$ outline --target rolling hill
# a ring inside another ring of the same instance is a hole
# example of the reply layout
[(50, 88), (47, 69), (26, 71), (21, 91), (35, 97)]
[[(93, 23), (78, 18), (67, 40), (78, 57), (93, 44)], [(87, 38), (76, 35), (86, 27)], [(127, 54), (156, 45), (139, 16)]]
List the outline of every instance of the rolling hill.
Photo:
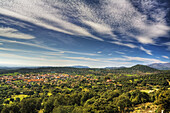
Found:
[(157, 72), (160, 71), (154, 68), (148, 67), (150, 66), (142, 65), (138, 64), (138, 65), (133, 66), (129, 68), (125, 68), (119, 69), (116, 70), (122, 71), (128, 73), (140, 73), (138, 72), (143, 73), (148, 73), (146, 72), (151, 73)]

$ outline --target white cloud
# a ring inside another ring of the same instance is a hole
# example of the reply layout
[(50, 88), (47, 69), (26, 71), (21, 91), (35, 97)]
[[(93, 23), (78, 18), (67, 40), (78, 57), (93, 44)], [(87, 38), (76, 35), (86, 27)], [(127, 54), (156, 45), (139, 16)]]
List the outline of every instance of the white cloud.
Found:
[(91, 21), (83, 20), (82, 21), (82, 22), (94, 29), (96, 32), (103, 34), (110, 34), (108, 35), (112, 36), (113, 39), (117, 40), (116, 37), (117, 36), (112, 33), (113, 29), (112, 31), (113, 27), (112, 29), (109, 25), (102, 23), (96, 23)]
[[(21, 0), (20, 2), (18, 1), (21, 6), (18, 6), (18, 3), (14, 1), (13, 8), (16, 8), (12, 10), (14, 11), (10, 11), (11, 7), (6, 7), (10, 10), (8, 10), (4, 8), (0, 8), (0, 13), (6, 15), (15, 17), (32, 23), (39, 26), (45, 27), (45, 28), (53, 30), (59, 32), (71, 35), (75, 35), (82, 36), (90, 37), (97, 40), (103, 41), (104, 40), (100, 38), (93, 35), (85, 29), (68, 21), (63, 19), (60, 14), (59, 15), (56, 11), (49, 13), (55, 9), (52, 7), (50, 7), (52, 9), (49, 9), (50, 4), (49, 5), (48, 7), (40, 7), (39, 5), (44, 2), (40, 1), (37, 1), (35, 0), (35, 2), (30, 1), (32, 2), (25, 1), (25, 3), (23, 3)], [(30, 8), (30, 5), (32, 8), (28, 10), (27, 8)], [(49, 12), (47, 14), (46, 11), (47, 10), (49, 10)], [(46, 15), (41, 15), (45, 13), (46, 13)], [(55, 16), (52, 13), (56, 13)], [(20, 9), (22, 6), (22, 10)], [(23, 4), (21, 4), (22, 2)]]
[[(29, 66), (27, 65), (34, 66), (64, 66), (81, 65), (86, 65), (92, 67), (98, 67), (115, 66), (131, 66), (135, 64), (134, 60), (135, 61), (139, 61), (144, 63), (142, 64), (159, 63), (165, 63), (165, 62), (155, 59), (150, 58), (134, 57), (128, 56), (124, 56), (121, 58), (108, 58), (110, 59), (102, 58), (96, 58), (78, 57), (69, 57), (63, 56), (62, 59), (58, 59), (55, 57), (50, 57), (45, 55), (38, 55), (37, 57), (33, 56), (33, 57), (26, 56), (22, 54), (22, 55), (17, 54), (5, 53), (0, 53), (0, 58), (2, 59), (0, 62), (2, 64), (9, 64), (22, 65)], [(71, 60), (68, 60), (69, 59)]]
[(154, 44), (156, 43), (155, 40), (156, 39), (162, 36), (166, 36), (169, 31), (170, 31), (170, 27), (169, 27), (166, 25), (161, 23), (157, 23), (153, 25), (147, 25), (142, 27), (141, 25), (140, 28), (142, 28), (143, 32), (144, 33), (140, 36), (137, 36), (136, 39), (140, 42), (144, 44)]
[(170, 51), (170, 42), (165, 42), (167, 43), (163, 43), (162, 45), (166, 45), (168, 48), (166, 49)]
[(167, 56), (161, 56), (164, 58), (169, 59), (169, 57)]
[(12, 28), (8, 28), (0, 27), (0, 36), (5, 37), (11, 38), (24, 39), (34, 39), (35, 37), (31, 35), (25, 34), (21, 32), (20, 32), (16, 29)]
[[(117, 41), (112, 41), (111, 43), (119, 45), (124, 46), (131, 48), (137, 48), (143, 51), (149, 55), (153, 55), (152, 54), (151, 50), (148, 50), (142, 47), (143, 46), (139, 47), (133, 44), (129, 43), (124, 43)], [(116, 53), (123, 54), (125, 53), (118, 52)]]
[(63, 52), (53, 52), (39, 51), (27, 50), (23, 49), (25, 50), (21, 49), (20, 49), (6, 48), (0, 47), (0, 50), (7, 51), (18, 52), (23, 53), (27, 53), (31, 54), (29, 53), (34, 54), (42, 55), (55, 56), (62, 56), (63, 54)]
[[(9, 51), (20, 51), (25, 52), (25, 50), (14, 49), (8, 48), (4, 48), (0, 47), (0, 50)], [(30, 50), (29, 52), (31, 52)]]
[[(41, 56), (35, 57), (31, 57), (20, 55), (5, 53), (0, 53), (0, 58), (3, 60), (0, 60), (0, 64), (6, 65), (29, 66), (65, 66), (82, 65), (86, 65), (92, 67), (104, 67), (108, 66), (108, 62), (112, 63), (113, 64), (117, 64), (117, 66), (120, 65), (129, 65), (133, 63), (127, 62), (119, 62), (113, 61), (115, 62), (111, 61), (104, 61), (100, 59), (87, 58), (83, 57), (64, 57), (64, 59), (57, 59), (53, 57), (49, 58), (50, 57)], [(69, 59), (71, 60), (66, 60)], [(78, 61), (79, 60), (81, 61)]]
[(101, 51), (96, 52), (99, 53), (99, 54), (103, 52)]
[(25, 29), (29, 29), (27, 30), (32, 31), (32, 25), (30, 25), (26, 23), (15, 20), (8, 18), (6, 18), (2, 16), (3, 17), (0, 17), (1, 20), (0, 23), (4, 24), (9, 26), (12, 25), (24, 28)]
[(129, 43), (124, 43), (116, 41), (112, 41), (111, 43), (119, 45), (124, 46), (131, 48), (137, 48), (137, 46), (133, 44)]
[(123, 58), (110, 58), (106, 60), (110, 61), (129, 61), (127, 59)]
[(27, 66), (70, 66), (72, 64), (76, 63), (80, 63), (80, 62), (73, 60), (64, 60), (60, 59), (60, 60), (45, 58), (41, 56), (37, 57), (29, 57), (20, 55), (5, 53), (0, 53), (0, 58), (4, 60), (2, 60), (1, 59), (0, 64), (7, 65)]
[(148, 50), (144, 48), (141, 46), (140, 49), (145, 52), (149, 55), (153, 55), (152, 54), (151, 50)]
[[(146, 0), (138, 1), (139, 8), (142, 3), (142, 10), (146, 11), (145, 15), (136, 10), (129, 1), (125, 0), (120, 0), (122, 1), (116, 0), (108, 0), (103, 2), (105, 2), (105, 4), (103, 7), (104, 11), (106, 11), (104, 15), (108, 15), (109, 18), (105, 19), (109, 21), (110, 25), (120, 25), (117, 29), (116, 31), (120, 32), (121, 34), (126, 35), (132, 37), (142, 44), (155, 44), (156, 39), (162, 36), (166, 36), (168, 32), (170, 29), (166, 23), (165, 17), (166, 15), (166, 10), (158, 6), (156, 6), (154, 5), (158, 3), (157, 2), (152, 0)], [(156, 19), (160, 21), (156, 21), (148, 20), (148, 18), (147, 18), (149, 15), (153, 17), (153, 19)], [(134, 30), (135, 30), (135, 32), (131, 32)], [(137, 35), (136, 33), (137, 31)]]
[[(4, 15), (11, 16), (25, 21), (30, 22), (36, 25), (49, 29), (60, 32), (68, 34), (73, 35), (73, 33), (67, 31), (59, 28), (52, 25), (48, 24), (47, 23), (40, 20), (36, 19), (36, 17), (39, 18), (33, 13), (34, 10), (32, 10), (34, 9), (29, 7), (31, 6), (35, 8), (38, 8), (40, 7), (36, 7), (34, 4), (28, 5), (27, 3), (27, 6), (23, 6), (23, 4), (20, 4), (20, 7), (19, 5), (18, 7), (19, 4), (15, 3), (14, 2), (13, 8), (15, 9), (12, 9), (12, 7), (6, 6), (7, 8), (8, 9), (4, 8), (0, 8), (0, 13)], [(39, 12), (39, 13), (37, 12), (37, 15), (44, 13), (42, 11), (41, 13)], [(30, 13), (33, 12), (31, 13), (35, 15), (32, 15), (28, 14)], [(22, 10), (20, 9), (22, 6)], [(25, 13), (23, 12), (25, 9)], [(35, 11), (38, 11), (37, 9)]]
[(42, 61), (46, 59), (39, 57), (30, 57), (18, 55), (14, 54), (6, 53), (0, 53), (1, 60), (4, 56), (4, 58), (9, 58), (14, 60), (17, 59), (31, 60), (35, 60)]
[(124, 56), (127, 60), (128, 61), (140, 61), (146, 63), (144, 64), (157, 63), (168, 63), (157, 59), (149, 58), (135, 57), (128, 56)]
[(121, 58), (110, 58), (106, 60), (110, 61), (114, 61), (125, 62), (131, 62), (132, 63), (134, 61), (143, 62), (143, 64), (147, 64), (156, 63), (166, 63), (166, 62), (156, 59), (150, 58), (136, 57), (128, 56), (124, 56)]
[(72, 59), (81, 60), (94, 61), (101, 61), (98, 59), (89, 58), (81, 57), (64, 57), (67, 58)]
[(126, 54), (124, 53), (119, 51), (115, 51), (116, 53), (121, 54)]
[[(11, 16), (25, 21), (30, 22), (36, 25), (49, 29), (59, 32), (71, 35), (90, 37), (97, 40), (103, 41), (106, 38), (104, 37), (101, 38), (94, 35), (93, 36), (93, 32), (84, 27), (83, 24), (85, 24), (89, 26), (97, 32), (99, 33), (111, 35), (110, 39), (117, 40), (124, 40), (123, 35), (127, 39), (136, 40), (140, 43), (145, 44), (156, 44), (156, 39), (163, 36), (166, 36), (170, 29), (167, 24), (165, 18), (167, 10), (162, 7), (158, 5), (157, 1), (149, 0), (142, 0), (138, 2), (138, 5), (144, 13), (141, 13), (132, 5), (130, 1), (126, 0), (112, 0), (100, 1), (100, 8), (97, 8), (92, 5), (89, 5), (82, 1), (76, 1), (72, 0), (65, 2), (61, 0), (43, 1), (45, 0), (15, 0), (13, 1), (4, 1), (0, 6), (0, 14)], [(121, 35), (116, 37), (115, 32)], [(149, 15), (152, 19), (148, 20)], [(129, 47), (134, 48), (130, 45)], [(128, 44), (128, 40), (127, 41)]]
[(62, 53), (66, 53), (75, 54), (82, 55), (93, 56), (97, 56), (97, 54), (89, 53), (78, 52), (72, 51), (66, 51), (65, 49), (65, 51), (53, 48), (48, 47), (44, 45), (43, 46), (41, 45), (31, 43), (18, 41), (8, 40), (4, 39), (0, 39), (0, 41), (9, 43), (13, 43), (18, 44), (30, 46), (40, 48), (52, 51), (54, 51)]

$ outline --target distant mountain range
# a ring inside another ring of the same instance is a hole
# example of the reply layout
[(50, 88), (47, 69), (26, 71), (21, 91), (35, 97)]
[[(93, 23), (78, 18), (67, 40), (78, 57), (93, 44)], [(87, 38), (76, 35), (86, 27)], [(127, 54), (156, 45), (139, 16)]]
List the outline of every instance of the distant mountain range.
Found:
[(19, 69), (15, 67), (10, 67), (0, 66), (1, 71), (3, 69)]
[(4, 66), (0, 66), (0, 70), (12, 70), (24, 68), (30, 69), (39, 68), (41, 67), (10, 67)]
[(118, 69), (127, 68), (123, 66), (122, 66), (120, 67), (104, 67), (107, 69)]
[[(140, 64), (127, 68), (129, 67), (120, 66), (122, 67), (105, 67), (105, 69), (131, 69), (133, 70), (136, 69), (134, 70), (139, 69), (137, 70), (144, 69), (149, 69), (149, 71), (151, 67), (152, 68), (151, 71), (154, 67), (154, 69), (163, 70), (170, 70), (170, 63), (152, 63), (154, 64), (144, 65), (138, 65)], [(29, 69), (40, 68), (42, 67), (14, 67), (0, 66), (0, 70), (8, 70), (15, 69), (28, 68)], [(68, 66), (66, 67), (77, 68), (91, 68), (87, 66), (76, 65), (78, 66)]]
[(77, 68), (89, 68), (91, 67), (85, 66), (72, 66), (70, 67)]
[(150, 67), (161, 70), (170, 70), (170, 63), (155, 63), (148, 65)]
[[(148, 67), (146, 67), (145, 68), (151, 67), (149, 68), (152, 68), (160, 70), (170, 70), (170, 63), (152, 63), (154, 64), (144, 65), (135, 65), (136, 68), (136, 66), (141, 68), (142, 67), (143, 69), (145, 65), (146, 66)], [(106, 67), (104, 68), (111, 69), (121, 69), (126, 68), (127, 69), (134, 68), (134, 66), (133, 66), (129, 68), (125, 67), (121, 66), (123, 67)]]
[(0, 73), (11, 73), (15, 72), (24, 73), (34, 72), (34, 73), (45, 72), (49, 72), (64, 73), (62, 72), (70, 73), (74, 72), (81, 73), (89, 73), (91, 69), (92, 71), (93, 69), (94, 74), (96, 71), (102, 70), (104, 72), (121, 73), (135, 74), (140, 73), (138, 74), (143, 73), (155, 73), (160, 72), (160, 70), (153, 68), (150, 67), (145, 65), (138, 65), (140, 64), (130, 67), (115, 67), (99, 68), (90, 68), (87, 66), (78, 66), (62, 67), (39, 67), (33, 68), (27, 67), (23, 67), (19, 69), (14, 68), (12, 69), (0, 69)]

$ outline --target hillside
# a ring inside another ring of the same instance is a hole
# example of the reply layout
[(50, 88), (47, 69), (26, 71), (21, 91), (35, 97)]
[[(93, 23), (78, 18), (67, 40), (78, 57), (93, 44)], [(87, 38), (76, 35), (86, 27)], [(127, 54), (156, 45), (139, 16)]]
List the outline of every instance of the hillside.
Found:
[(143, 72), (154, 72), (159, 70), (152, 68), (148, 66), (142, 65), (134, 65), (136, 66), (132, 66), (131, 68), (128, 68), (132, 70), (137, 70)]
[(133, 66), (129, 68), (125, 68), (119, 69), (116, 70), (122, 71), (128, 73), (152, 73), (159, 72), (159, 70), (155, 69), (145, 65), (138, 65), (140, 64)]

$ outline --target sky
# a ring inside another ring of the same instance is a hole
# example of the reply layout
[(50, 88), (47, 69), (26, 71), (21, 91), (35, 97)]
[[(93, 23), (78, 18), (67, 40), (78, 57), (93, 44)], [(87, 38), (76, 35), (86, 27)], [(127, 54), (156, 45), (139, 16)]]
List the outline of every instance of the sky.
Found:
[(170, 0), (0, 0), (0, 66), (69, 66), (80, 65), (92, 67), (92, 68), (105, 67), (132, 66), (136, 64), (143, 64), (145, 65), (153, 63), (163, 63), (170, 62)]

